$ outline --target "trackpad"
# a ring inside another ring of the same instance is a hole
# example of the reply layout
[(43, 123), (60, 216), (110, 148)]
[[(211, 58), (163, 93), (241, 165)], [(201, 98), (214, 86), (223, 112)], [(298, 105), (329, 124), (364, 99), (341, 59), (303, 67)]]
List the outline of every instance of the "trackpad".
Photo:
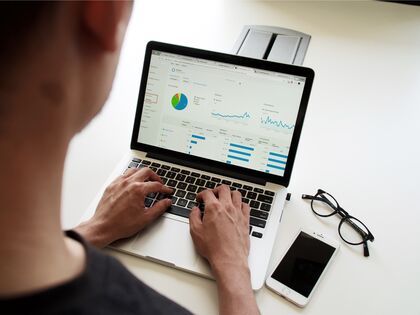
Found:
[(198, 255), (195, 250), (189, 231), (189, 224), (169, 218), (162, 217), (150, 227), (140, 233), (131, 245), (131, 247), (136, 254), (146, 257), (150, 257), (159, 260), (184, 268), (191, 268), (195, 265), (198, 258)]

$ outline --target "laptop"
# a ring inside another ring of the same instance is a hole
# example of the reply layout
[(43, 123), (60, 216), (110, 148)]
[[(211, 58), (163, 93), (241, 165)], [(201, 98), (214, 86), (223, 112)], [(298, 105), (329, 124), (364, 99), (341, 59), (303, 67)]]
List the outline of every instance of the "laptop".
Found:
[[(273, 246), (281, 218), (314, 76), (314, 72), (307, 68), (157, 42), (149, 42), (146, 50), (131, 143), (131, 149), (118, 165), (84, 215), (83, 221), (92, 216), (105, 187), (115, 178), (129, 168), (149, 167), (160, 176), (166, 185), (173, 188), (172, 207), (154, 224), (133, 237), (115, 242), (109, 246), (120, 251), (202, 276), (213, 278), (208, 264), (195, 250), (190, 235), (188, 217), (192, 207), (198, 205), (203, 212), (205, 207), (197, 203), (195, 197), (198, 192), (224, 184), (241, 193), (244, 201), (250, 205), (250, 249), (249, 262), (253, 290), (263, 287)], [(160, 194), (149, 194), (145, 200), (146, 206), (150, 207), (158, 200), (167, 197)]]

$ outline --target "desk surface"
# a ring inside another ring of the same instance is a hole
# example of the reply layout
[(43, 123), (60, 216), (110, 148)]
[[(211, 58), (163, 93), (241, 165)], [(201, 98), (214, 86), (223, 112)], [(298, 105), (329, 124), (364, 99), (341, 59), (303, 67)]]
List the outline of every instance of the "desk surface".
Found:
[[(65, 228), (74, 226), (118, 161), (128, 149), (146, 42), (152, 39), (225, 52), (229, 52), (245, 24), (282, 26), (311, 34), (312, 38), (304, 64), (315, 69), (316, 76), (289, 189), (293, 197), (286, 206), (271, 261), (271, 267), (275, 264), (300, 227), (309, 227), (338, 239), (338, 218), (320, 220), (313, 215), (308, 204), (300, 199), (301, 193), (314, 193), (319, 187), (333, 194), (344, 208), (368, 224), (376, 239), (370, 246), (371, 258), (363, 258), (361, 247), (352, 248), (343, 243), (336, 261), (331, 266), (309, 305), (302, 311), (265, 288), (255, 294), (262, 314), (420, 314), (420, 306), (418, 302), (420, 273), (420, 239), (416, 233), (420, 220), (418, 189), (420, 150), (417, 138), (420, 133), (420, 7), (378, 2), (309, 2), (201, 1), (143, 1), (136, 2), (123, 50), (116, 80), (110, 98), (100, 115), (72, 142), (66, 163), (63, 196), (63, 224)], [(137, 276), (151, 286), (197, 314), (217, 314), (217, 296), (214, 282), (136, 258), (112, 252)]]

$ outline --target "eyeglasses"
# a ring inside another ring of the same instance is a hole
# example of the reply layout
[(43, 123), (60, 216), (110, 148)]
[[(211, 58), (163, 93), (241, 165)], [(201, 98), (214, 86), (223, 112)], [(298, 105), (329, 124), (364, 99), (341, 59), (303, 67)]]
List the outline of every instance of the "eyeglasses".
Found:
[(330, 194), (320, 189), (314, 196), (303, 194), (301, 198), (311, 200), (311, 207), (313, 212), (320, 217), (328, 217), (337, 214), (341, 216), (341, 220), (338, 227), (338, 231), (341, 238), (347, 243), (351, 245), (358, 245), (363, 244), (364, 254), (365, 258), (369, 256), (369, 252), (367, 244), (367, 241), (374, 241), (374, 237), (365, 224), (358, 219), (352, 216), (340, 206), (335, 198)]

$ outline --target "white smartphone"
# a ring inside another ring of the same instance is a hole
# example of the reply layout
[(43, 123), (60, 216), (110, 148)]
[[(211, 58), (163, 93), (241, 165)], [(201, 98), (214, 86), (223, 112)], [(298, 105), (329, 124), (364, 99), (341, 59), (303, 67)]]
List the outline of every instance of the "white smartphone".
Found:
[(335, 240), (329, 239), (318, 233), (312, 231), (302, 230), (298, 234), (294, 241), (280, 262), (270, 275), (266, 281), (267, 287), (285, 298), (300, 307), (306, 306), (313, 294), (320, 280), (336, 254), (340, 244)]

